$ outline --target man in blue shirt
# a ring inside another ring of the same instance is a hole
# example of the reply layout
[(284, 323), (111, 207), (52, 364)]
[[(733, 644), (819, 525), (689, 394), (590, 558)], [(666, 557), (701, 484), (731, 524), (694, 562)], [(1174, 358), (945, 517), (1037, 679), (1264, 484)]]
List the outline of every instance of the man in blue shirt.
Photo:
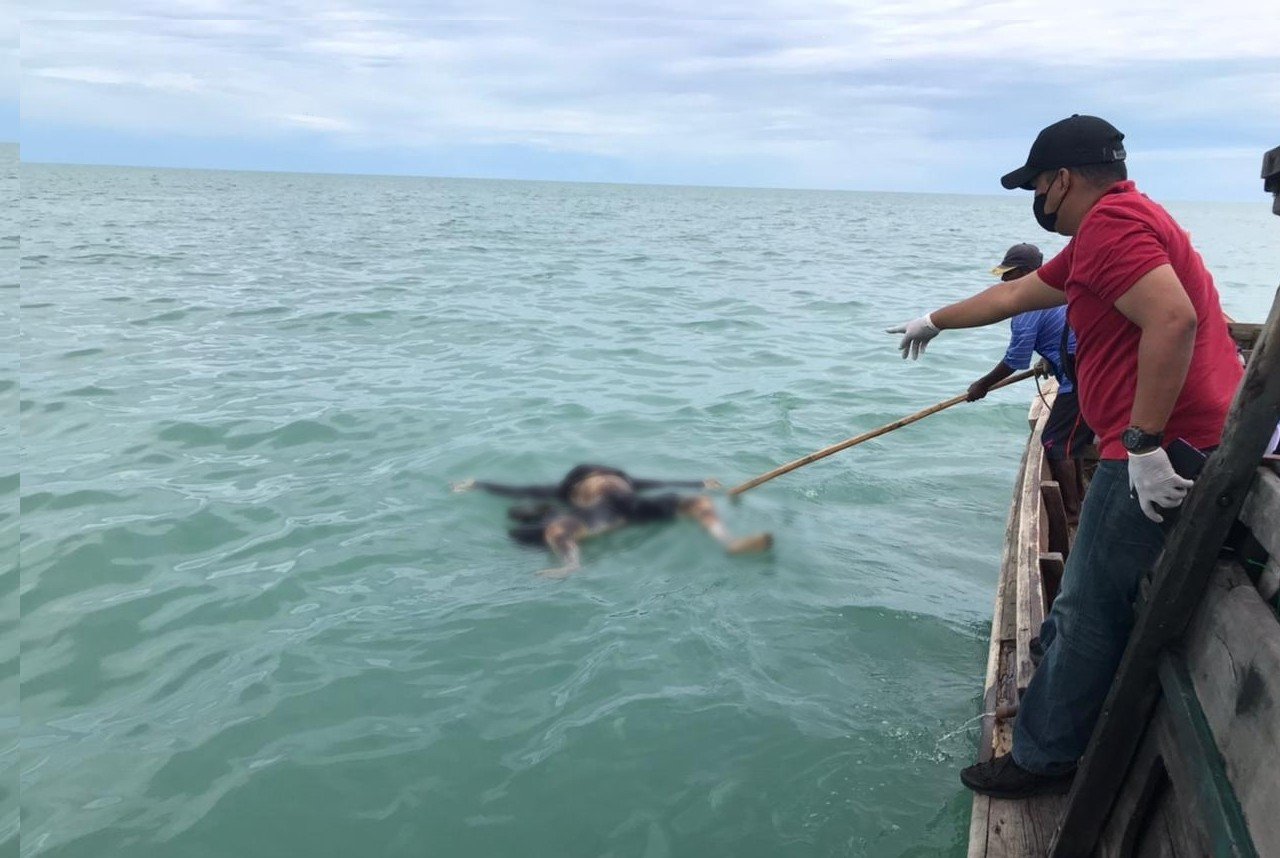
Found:
[[(1075, 339), (1067, 324), (1066, 305), (1018, 314), (1011, 319), (1012, 334), (1010, 344), (1003, 359), (993, 370), (970, 386), (967, 397), (970, 402), (982, 399), (994, 384), (1030, 365), (1034, 351), (1041, 356), (1057, 379), (1060, 388), (1041, 436), (1052, 477), (1059, 482), (1069, 523), (1078, 524), (1081, 495), (1083, 491), (1082, 470), (1078, 461), (1092, 441), (1093, 433), (1083, 420), (1073, 382), (1074, 372)], [(1032, 244), (1018, 244), (1010, 248), (1001, 264), (991, 271), (1005, 281), (1015, 280), (1039, 268), (1044, 260), (1040, 250)]]

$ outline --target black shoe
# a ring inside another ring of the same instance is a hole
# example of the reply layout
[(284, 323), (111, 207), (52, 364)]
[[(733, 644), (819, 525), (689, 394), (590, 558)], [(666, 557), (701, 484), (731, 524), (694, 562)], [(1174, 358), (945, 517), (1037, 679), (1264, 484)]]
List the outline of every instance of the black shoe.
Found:
[(1015, 799), (1046, 794), (1063, 794), (1069, 791), (1075, 773), (1074, 769), (1062, 775), (1041, 775), (1023, 769), (1016, 764), (1009, 753), (984, 763), (979, 763), (961, 770), (960, 778), (964, 785), (976, 793), (996, 798)]

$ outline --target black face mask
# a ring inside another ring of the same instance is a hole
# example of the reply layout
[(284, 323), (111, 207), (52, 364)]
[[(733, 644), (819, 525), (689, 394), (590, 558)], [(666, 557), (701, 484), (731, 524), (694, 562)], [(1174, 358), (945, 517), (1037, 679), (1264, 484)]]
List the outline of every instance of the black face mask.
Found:
[(1046, 213), (1045, 208), (1047, 192), (1035, 194), (1033, 201), (1033, 214), (1038, 224), (1047, 231), (1056, 233), (1056, 225), (1058, 217), (1058, 212)]

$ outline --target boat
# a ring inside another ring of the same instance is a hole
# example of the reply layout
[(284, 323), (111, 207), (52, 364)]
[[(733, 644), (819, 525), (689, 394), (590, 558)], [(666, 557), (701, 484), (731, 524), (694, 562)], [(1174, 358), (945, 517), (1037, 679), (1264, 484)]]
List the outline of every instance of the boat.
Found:
[[(1165, 551), (1140, 589), (1134, 631), (1069, 794), (1010, 801), (973, 796), (968, 858), (1112, 856), (1280, 856), (1280, 456), (1258, 457), (1280, 414), (1280, 293), (1279, 289), (1265, 324), (1231, 323), (1231, 331), (1248, 365), (1229, 416), (1221, 447), (1209, 459), (1166, 542)], [(1030, 432), (1013, 490), (995, 596), (981, 713), (980, 762), (1010, 751), (1019, 698), (1035, 672), (1035, 637), (1058, 589), (1072, 540), (1059, 489), (1048, 473), (1040, 440), (1053, 394), (1035, 396), (1029, 414)], [(1280, 147), (1265, 156), (1263, 176), (1280, 215)]]

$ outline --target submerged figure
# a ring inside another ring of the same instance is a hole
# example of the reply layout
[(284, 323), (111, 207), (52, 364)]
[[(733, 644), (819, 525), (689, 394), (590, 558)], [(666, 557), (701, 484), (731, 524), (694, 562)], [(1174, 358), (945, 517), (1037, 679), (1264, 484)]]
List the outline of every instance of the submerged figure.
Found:
[(509, 531), (510, 537), (523, 544), (547, 546), (561, 562), (561, 566), (539, 573), (547, 577), (564, 577), (580, 567), (579, 541), (627, 525), (672, 520), (681, 516), (693, 519), (733, 554), (763, 551), (772, 546), (772, 535), (765, 533), (739, 538), (732, 537), (720, 519), (710, 498), (703, 495), (665, 494), (646, 496), (640, 492), (658, 488), (721, 488), (715, 480), (695, 481), (649, 480), (633, 478), (621, 470), (599, 465), (577, 465), (556, 485), (515, 486), (470, 479), (451, 485), (454, 493), (479, 489), (505, 497), (524, 498), (541, 502), (517, 505), (508, 510), (508, 517), (520, 523)]

